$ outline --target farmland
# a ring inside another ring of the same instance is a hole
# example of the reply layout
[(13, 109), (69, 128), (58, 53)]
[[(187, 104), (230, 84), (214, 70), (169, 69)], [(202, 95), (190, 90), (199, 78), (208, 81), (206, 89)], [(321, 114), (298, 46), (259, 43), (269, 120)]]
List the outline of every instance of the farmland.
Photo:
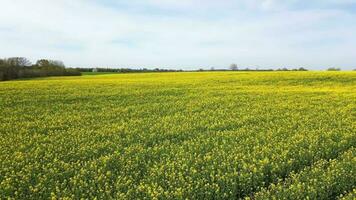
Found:
[(0, 82), (0, 199), (46, 199), (50, 198), (79, 199), (186, 199), (353, 199), (356, 194), (356, 72), (197, 72), (189, 73), (108, 74), (77, 77), (58, 77)]

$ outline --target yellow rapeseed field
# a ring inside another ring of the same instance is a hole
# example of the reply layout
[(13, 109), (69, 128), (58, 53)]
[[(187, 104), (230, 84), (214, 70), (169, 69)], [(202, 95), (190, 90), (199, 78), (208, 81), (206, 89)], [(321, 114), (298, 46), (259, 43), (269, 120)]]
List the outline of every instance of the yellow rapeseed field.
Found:
[(77, 77), (60, 77), (0, 82), (0, 199), (186, 199), (354, 199), (356, 194), (356, 72), (211, 72), (185, 73), (152, 73), (97, 75)]

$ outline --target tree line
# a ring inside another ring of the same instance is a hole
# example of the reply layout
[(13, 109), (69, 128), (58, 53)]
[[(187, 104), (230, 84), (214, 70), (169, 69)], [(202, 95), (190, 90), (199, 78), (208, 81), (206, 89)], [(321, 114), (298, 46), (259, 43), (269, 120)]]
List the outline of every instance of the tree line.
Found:
[[(308, 69), (303, 67), (292, 68), (282, 67), (284, 68), (268, 69), (251, 68), (245, 67), (239, 67), (235, 64), (231, 64), (229, 68), (216, 68), (212, 67), (209, 69), (200, 68), (196, 70), (169, 69), (153, 68), (155, 69), (139, 68), (136, 69), (132, 68), (114, 68), (106, 67), (108, 68), (103, 67), (89, 68), (74, 68), (77, 70), (81, 72), (104, 72), (123, 73), (130, 73), (151, 72), (194, 72), (198, 71), (199, 72), (220, 71), (248, 71), (257, 72), (262, 71), (260, 72), (267, 71), (309, 71)], [(341, 68), (331, 67), (332, 68), (327, 68), (326, 71), (341, 71)], [(356, 69), (353, 70), (356, 71)]]
[(22, 57), (13, 57), (9, 58), (0, 59), (0, 81), (16, 79), (21, 78), (42, 77), (51, 76), (79, 76), (82, 74), (78, 70), (70, 68), (66, 68), (63, 62), (54, 60), (42, 59), (38, 60), (34, 65), (26, 58)]
[(123, 73), (134, 73), (155, 72), (199, 72), (220, 71), (308, 71), (308, 69), (303, 68), (303, 67), (290, 69), (286, 68), (270, 69), (262, 69), (242, 68), (238, 68), (234, 66), (231, 67), (227, 69), (217, 68), (204, 69), (202, 68), (195, 70), (169, 69), (153, 68), (155, 69), (139, 68), (136, 69), (132, 68), (107, 68), (103, 67), (91, 68), (74, 68), (77, 70), (81, 72), (91, 72), (98, 73), (102, 72)]
[(95, 68), (74, 68), (77, 70), (81, 72), (105, 72), (124, 73), (130, 73), (149, 72), (181, 72), (184, 70), (167, 69), (163, 69), (157, 68), (153, 69), (141, 68), (137, 69), (131, 68), (112, 68), (99, 67)]
[[(40, 77), (53, 76), (80, 76), (82, 72), (105, 72), (128, 73), (151, 72), (172, 72), (195, 71), (309, 71), (303, 67), (291, 69), (286, 68), (270, 69), (258, 69), (240, 68), (235, 64), (231, 64), (228, 69), (217, 69), (213, 68), (209, 69), (187, 70), (164, 69), (156, 68), (152, 69), (142, 68), (137, 69), (129, 68), (107, 68), (103, 67), (89, 68), (66, 68), (63, 62), (55, 60), (43, 59), (38, 60), (34, 65), (26, 58), (22, 57), (13, 57), (9, 58), (0, 59), (0, 81), (7, 80), (22, 78)], [(340, 68), (329, 68), (328, 71), (340, 71)]]

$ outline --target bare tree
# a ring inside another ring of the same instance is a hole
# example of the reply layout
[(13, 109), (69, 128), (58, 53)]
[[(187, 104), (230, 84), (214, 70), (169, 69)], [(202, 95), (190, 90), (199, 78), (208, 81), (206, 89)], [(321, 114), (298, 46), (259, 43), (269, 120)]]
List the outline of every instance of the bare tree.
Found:
[(12, 66), (22, 67), (26, 66), (30, 66), (31, 64), (31, 63), (27, 58), (21, 57), (10, 57), (12, 58), (5, 59), (5, 63), (6, 61), (7, 65)]
[(36, 62), (36, 66), (41, 67), (51, 67), (64, 68), (65, 66), (63, 62), (58, 60), (51, 60), (45, 59), (41, 59)]

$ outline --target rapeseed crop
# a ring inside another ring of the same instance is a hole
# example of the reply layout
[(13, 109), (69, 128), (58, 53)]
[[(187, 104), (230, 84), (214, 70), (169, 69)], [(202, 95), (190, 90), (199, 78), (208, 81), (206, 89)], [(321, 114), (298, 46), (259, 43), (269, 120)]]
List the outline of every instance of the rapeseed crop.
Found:
[(355, 198), (356, 182), (356, 72), (203, 72), (199, 73), (171, 73), (115, 74), (95, 76), (48, 78), (0, 82), (0, 199), (202, 199), (351, 199)]

